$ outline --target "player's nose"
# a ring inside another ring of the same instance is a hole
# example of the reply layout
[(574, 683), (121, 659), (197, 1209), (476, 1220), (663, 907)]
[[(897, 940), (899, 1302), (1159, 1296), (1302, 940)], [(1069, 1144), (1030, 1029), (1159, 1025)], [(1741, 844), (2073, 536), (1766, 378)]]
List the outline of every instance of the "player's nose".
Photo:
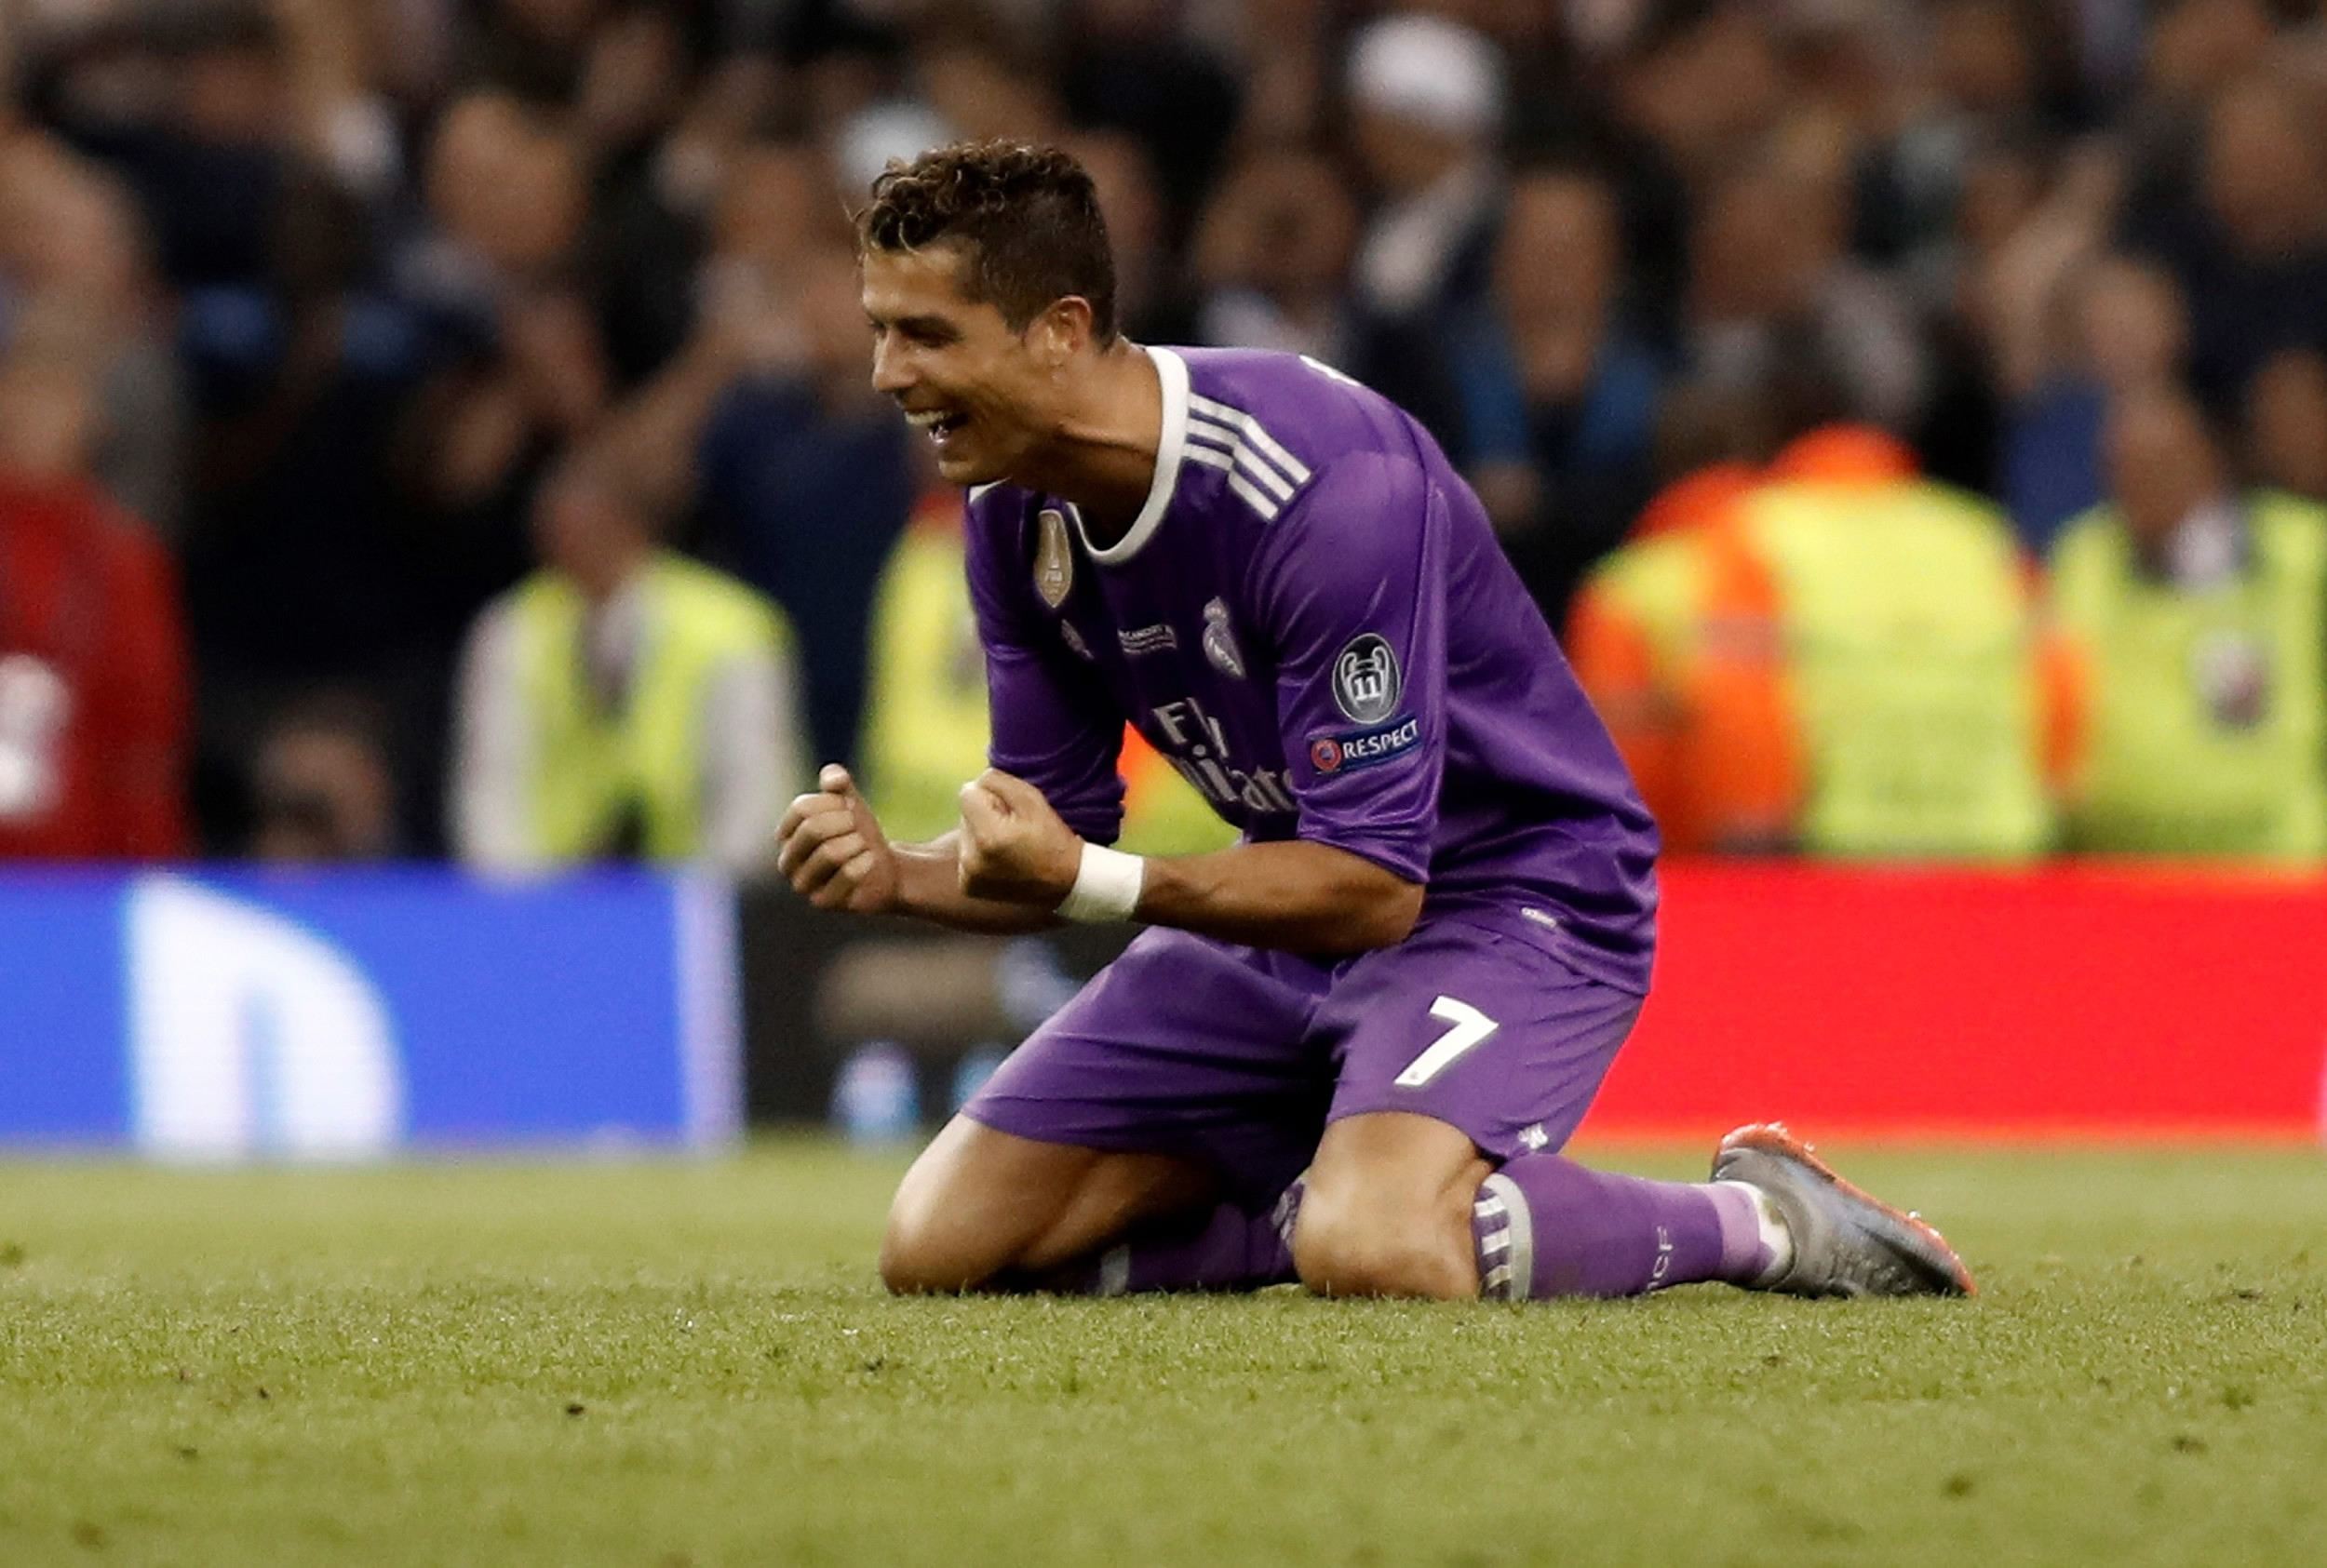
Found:
[(906, 355), (898, 352), (892, 338), (885, 337), (875, 344), (873, 352), (872, 386), (877, 393), (893, 396), (909, 388), (914, 382)]

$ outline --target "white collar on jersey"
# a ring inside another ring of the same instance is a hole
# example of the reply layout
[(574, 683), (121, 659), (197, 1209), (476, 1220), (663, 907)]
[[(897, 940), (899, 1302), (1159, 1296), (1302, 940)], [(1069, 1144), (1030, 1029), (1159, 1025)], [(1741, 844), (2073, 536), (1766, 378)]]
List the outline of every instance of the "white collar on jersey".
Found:
[(1069, 508), (1084, 548), (1095, 562), (1110, 567), (1134, 557), (1161, 525), (1175, 494), (1182, 463), (1189, 418), (1190, 381), (1186, 361), (1168, 348), (1143, 346), (1158, 373), (1162, 401), (1162, 421), (1153, 478), (1143, 507), (1124, 537), (1107, 549), (1093, 547), (1078, 509)]

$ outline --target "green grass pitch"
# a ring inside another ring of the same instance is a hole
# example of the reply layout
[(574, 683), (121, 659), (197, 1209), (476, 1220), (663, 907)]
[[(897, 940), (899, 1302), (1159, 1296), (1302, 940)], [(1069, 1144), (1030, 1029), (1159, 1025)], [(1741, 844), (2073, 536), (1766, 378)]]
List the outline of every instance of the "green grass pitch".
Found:
[[(1938, 1216), (1984, 1278), (1974, 1303), (1811, 1304), (1696, 1287), (1638, 1303), (1436, 1307), (1305, 1299), (887, 1300), (870, 1277), (870, 1249), (899, 1162), (784, 1142), (716, 1164), (457, 1165), (341, 1172), (178, 1173), (93, 1163), (0, 1164), (0, 1564), (854, 1564), (858, 1563), (1842, 1564), (2327, 1562), (2327, 1159), (2310, 1151), (1834, 1151), (1846, 1173)], [(1702, 1151), (1605, 1149), (1603, 1163), (1675, 1174), (1702, 1170)]]

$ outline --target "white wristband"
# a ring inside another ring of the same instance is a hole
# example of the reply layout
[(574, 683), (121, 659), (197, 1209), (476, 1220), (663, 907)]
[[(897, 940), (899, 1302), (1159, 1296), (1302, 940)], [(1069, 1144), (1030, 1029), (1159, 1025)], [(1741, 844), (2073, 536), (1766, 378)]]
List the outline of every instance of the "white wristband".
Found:
[(1056, 914), (1076, 923), (1110, 923), (1132, 918), (1143, 888), (1145, 858), (1086, 842), (1083, 848), (1079, 872), (1073, 888), (1056, 907)]

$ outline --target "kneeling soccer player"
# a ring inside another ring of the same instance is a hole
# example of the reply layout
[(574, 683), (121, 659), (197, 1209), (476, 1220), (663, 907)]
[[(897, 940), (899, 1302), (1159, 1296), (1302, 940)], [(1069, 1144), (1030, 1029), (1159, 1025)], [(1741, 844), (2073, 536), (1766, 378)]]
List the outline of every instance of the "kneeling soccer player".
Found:
[[(988, 142), (937, 150), (880, 177), (858, 229), (876, 383), (926, 433), (944, 477), (969, 486), (968, 573), (989, 672), (994, 769), (962, 790), (961, 829), (928, 846), (889, 845), (844, 770), (831, 766), (784, 819), (781, 869), (823, 908), (912, 914), (966, 931), (1027, 931), (1064, 919), (1135, 919), (1153, 928), (1020, 1048), (912, 1167), (894, 1201), (880, 1268), (895, 1291), (1237, 1289), (1295, 1280), (1322, 1293), (1464, 1296), (1624, 1295), (1702, 1280), (1813, 1294), (1960, 1293), (1971, 1283), (1937, 1232), (1845, 1185), (1777, 1127), (1743, 1128), (1724, 1140), (1704, 1186), (1594, 1173), (1559, 1155), (1636, 1017), (1649, 978), (1655, 905), (1653, 824), (1472, 493), (1428, 435), (1392, 404), (1321, 365), (1277, 353), (1139, 348), (1117, 335), (1109, 244), (1087, 174), (1058, 151)], [(1244, 835), (1217, 853), (1146, 861), (1106, 849), (1121, 820), (1117, 748), (1127, 718)]]

